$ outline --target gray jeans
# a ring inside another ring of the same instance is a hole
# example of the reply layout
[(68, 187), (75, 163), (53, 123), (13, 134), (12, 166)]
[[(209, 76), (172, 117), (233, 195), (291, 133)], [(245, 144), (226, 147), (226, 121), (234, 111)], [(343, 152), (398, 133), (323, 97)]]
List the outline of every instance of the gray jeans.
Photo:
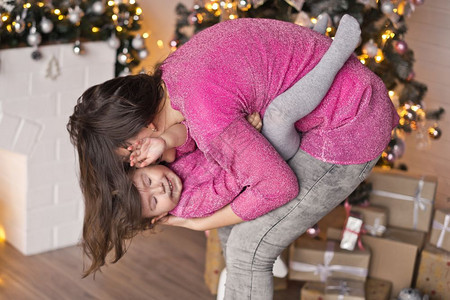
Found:
[(238, 300), (249, 299), (259, 300), (273, 298), (273, 283), (272, 268), (275, 260), (285, 248), (339, 204), (363, 181), (370, 172), (378, 159), (366, 163), (354, 165), (341, 165), (324, 162), (314, 158), (300, 149), (293, 158), (287, 162), (297, 175), (300, 188), (300, 192), (298, 196), (288, 203), (254, 220), (218, 229), (226, 260), (227, 275), (225, 295), (225, 299), (234, 299)]

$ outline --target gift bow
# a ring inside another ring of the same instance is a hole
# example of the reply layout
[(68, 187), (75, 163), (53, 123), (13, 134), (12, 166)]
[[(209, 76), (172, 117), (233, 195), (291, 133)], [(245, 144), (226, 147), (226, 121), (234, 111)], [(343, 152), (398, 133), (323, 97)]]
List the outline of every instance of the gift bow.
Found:
[(368, 270), (366, 268), (349, 266), (341, 265), (330, 265), (331, 261), (334, 256), (334, 243), (330, 242), (327, 245), (327, 249), (324, 254), (324, 264), (319, 264), (315, 265), (306, 263), (290, 261), (290, 268), (296, 271), (303, 272), (314, 272), (314, 275), (319, 275), (320, 281), (325, 282), (328, 277), (334, 272), (340, 272), (349, 274), (361, 277), (367, 277)]
[(379, 196), (398, 199), (401, 200), (414, 201), (414, 205), (413, 222), (414, 229), (417, 229), (418, 221), (418, 210), (426, 211), (426, 204), (432, 205), (432, 200), (421, 197), (422, 192), (424, 184), (424, 177), (422, 176), (418, 183), (414, 196), (410, 196), (379, 190), (373, 190), (372, 193)]
[(386, 228), (383, 224), (382, 226), (381, 223), (380, 218), (376, 218), (373, 225), (365, 224), (364, 229), (368, 232), (373, 236), (375, 236), (378, 234), (382, 235), (385, 232)]
[(450, 216), (448, 213), (445, 217), (444, 221), (444, 225), (439, 222), (435, 220), (433, 222), (433, 228), (439, 230), (441, 230), (436, 246), (439, 248), (441, 248), (444, 240), (445, 234), (446, 232), (450, 232)]

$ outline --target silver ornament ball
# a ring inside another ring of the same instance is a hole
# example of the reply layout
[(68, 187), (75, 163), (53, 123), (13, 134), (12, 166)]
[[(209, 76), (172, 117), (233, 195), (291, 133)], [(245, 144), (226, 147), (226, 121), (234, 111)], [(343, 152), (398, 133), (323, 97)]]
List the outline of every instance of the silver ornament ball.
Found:
[(145, 46), (145, 41), (143, 37), (139, 34), (137, 34), (132, 40), (131, 44), (134, 49), (139, 50), (143, 49)]
[(101, 1), (95, 1), (92, 6), (92, 10), (95, 14), (100, 15), (104, 13), (105, 11), (105, 6), (103, 2)]
[(53, 22), (50, 20), (44, 17), (41, 21), (40, 24), (40, 26), (42, 33), (46, 34), (50, 33), (53, 30), (54, 26)]
[(120, 41), (115, 34), (112, 34), (110, 38), (109, 38), (107, 42), (108, 42), (108, 45), (112, 48), (116, 49), (120, 47), (121, 42)]
[(36, 32), (30, 32), (30, 33), (27, 37), (27, 43), (31, 46), (36, 46), (40, 44), (42, 40), (41, 34), (39, 32), (35, 31)]
[(150, 52), (146, 49), (143, 49), (138, 51), (138, 55), (140, 59), (144, 59), (148, 57), (149, 53)]
[(383, 2), (381, 6), (381, 10), (384, 14), (388, 15), (393, 13), (394, 8), (394, 4), (388, 0), (388, 1)]
[(374, 43), (373, 40), (370, 40), (364, 44), (362, 49), (363, 53), (367, 54), (370, 57), (374, 57), (376, 56), (378, 52), (378, 48), (377, 44)]
[(117, 57), (117, 61), (121, 64), (123, 65), (127, 65), (130, 61), (131, 60), (130, 55), (131, 54), (127, 53), (121, 52), (123, 53), (119, 53)]

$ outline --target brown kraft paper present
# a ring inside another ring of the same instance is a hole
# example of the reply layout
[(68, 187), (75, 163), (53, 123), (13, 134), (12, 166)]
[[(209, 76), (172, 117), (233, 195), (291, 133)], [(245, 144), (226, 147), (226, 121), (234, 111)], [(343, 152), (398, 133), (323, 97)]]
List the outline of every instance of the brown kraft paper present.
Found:
[(433, 209), (433, 205), (437, 184), (437, 178), (432, 176), (418, 176), (396, 170), (391, 170), (387, 171), (375, 168), (368, 178), (368, 182), (372, 183), (373, 189), (370, 196), (370, 204), (383, 206), (389, 209), (388, 218), (388, 226), (417, 230), (425, 232), (429, 231)]
[(388, 216), (388, 209), (380, 206), (371, 205), (366, 207), (358, 206), (352, 206), (352, 210), (361, 214), (364, 223), (363, 227), (366, 232), (371, 235), (376, 236), (382, 236), (386, 229), (387, 220)]
[(450, 295), (450, 253), (444, 250), (435, 247), (428, 244), (422, 252), (420, 262), (416, 287), (422, 292), (428, 295), (430, 300), (444, 300), (449, 299)]
[(390, 298), (391, 291), (392, 287), (392, 283), (389, 281), (379, 279), (375, 278), (369, 278), (366, 282), (365, 291), (366, 289), (366, 300), (389, 300)]
[(430, 244), (450, 252), (450, 209), (446, 210), (436, 210), (432, 226), (431, 234), (430, 239)]
[[(392, 283), (388, 281), (374, 278), (367, 278), (365, 285), (365, 300), (389, 300), (390, 298)], [(325, 282), (306, 282), (301, 289), (301, 293), (300, 300), (323, 300), (325, 295)]]
[(326, 283), (325, 290), (325, 295), (324, 300), (365, 300), (365, 283), (361, 281), (355, 280), (344, 279), (334, 278), (329, 278)]
[(322, 282), (309, 281), (305, 283), (301, 289), (300, 295), (300, 299), (303, 300), (323, 300), (324, 298), (325, 284), (326, 283)]
[(289, 280), (312, 281), (320, 281), (324, 282), (328, 277), (335, 277), (365, 281), (367, 275), (370, 258), (370, 251), (366, 250), (356, 250), (351, 252), (346, 250), (340, 249), (338, 244), (334, 242), (319, 241), (300, 238), (290, 245)]
[(388, 228), (384, 237), (376, 237), (368, 235), (363, 235), (362, 238), (363, 245), (371, 248), (371, 260), (369, 270), (369, 276), (375, 278), (386, 280), (392, 282), (392, 288), (391, 297), (397, 297), (398, 293), (404, 288), (411, 287), (412, 283), (416, 264), (416, 260), (418, 253), (423, 246), (425, 236), (424, 232), (395, 228)]

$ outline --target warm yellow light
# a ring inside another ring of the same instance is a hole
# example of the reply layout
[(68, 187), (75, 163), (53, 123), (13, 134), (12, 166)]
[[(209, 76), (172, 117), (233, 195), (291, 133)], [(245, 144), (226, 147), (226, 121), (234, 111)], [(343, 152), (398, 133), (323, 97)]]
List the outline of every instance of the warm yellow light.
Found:
[(0, 242), (4, 242), (6, 239), (6, 234), (4, 229), (3, 226), (0, 226)]
[(11, 24), (8, 24), (6, 27), (8, 31), (8, 32), (12, 32), (12, 28)]
[(391, 90), (387, 93), (390, 95), (388, 96), (392, 98), (395, 94), (395, 92)]
[(113, 14), (111, 17), (113, 21), (117, 21), (118, 17), (117, 15)]
[(107, 2), (108, 6), (114, 6), (115, 4), (115, 2), (111, 0)]
[(215, 10), (219, 9), (219, 4), (217, 3), (213, 3), (211, 7), (212, 7), (213, 10)]
[(230, 20), (237, 19), (237, 15), (233, 15), (233, 14), (229, 16), (229, 18)]
[(23, 8), (30, 8), (31, 7), (31, 3), (25, 3), (23, 6)]
[(120, 32), (124, 29), (120, 26), (116, 26), (116, 31), (118, 32)]
[(366, 60), (364, 58), (360, 58), (360, 62), (363, 64), (366, 64)]
[(36, 4), (40, 7), (44, 7), (45, 3), (41, 2), (39, 2)]
[(231, 9), (233, 6), (233, 4), (231, 2), (227, 4), (227, 8)]
[(136, 15), (141, 15), (142, 13), (142, 8), (138, 7), (136, 9)]
[(60, 15), (61, 13), (62, 12), (58, 9), (54, 9), (53, 13), (56, 15)]
[(328, 32), (328, 33), (332, 31), (332, 28), (331, 27), (327, 27), (326, 31)]
[(380, 49), (379, 48), (377, 54), (374, 58), (377, 63), (379, 63), (384, 60), (384, 56), (382, 50)]
[(157, 43), (158, 48), (163, 49), (164, 45), (163, 41), (162, 40), (158, 40)]
[(63, 15), (59, 15), (58, 18), (58, 20), (63, 20), (64, 18), (64, 16)]
[(397, 13), (397, 8), (394, 8), (393, 11), (395, 13)]
[(314, 24), (318, 23), (317, 22), (317, 19), (315, 18), (311, 18), (311, 22)]
[(8, 17), (7, 15), (3, 15), (2, 17), (2, 21), (5, 22), (7, 21)]
[(135, 0), (130, 0), (129, 3), (129, 4), (134, 5), (135, 4)]
[(95, 33), (99, 32), (100, 29), (97, 27), (92, 27), (92, 29), (91, 29), (93, 33)]
[(142, 36), (144, 39), (148, 38), (150, 34), (147, 32), (146, 32), (142, 34)]

